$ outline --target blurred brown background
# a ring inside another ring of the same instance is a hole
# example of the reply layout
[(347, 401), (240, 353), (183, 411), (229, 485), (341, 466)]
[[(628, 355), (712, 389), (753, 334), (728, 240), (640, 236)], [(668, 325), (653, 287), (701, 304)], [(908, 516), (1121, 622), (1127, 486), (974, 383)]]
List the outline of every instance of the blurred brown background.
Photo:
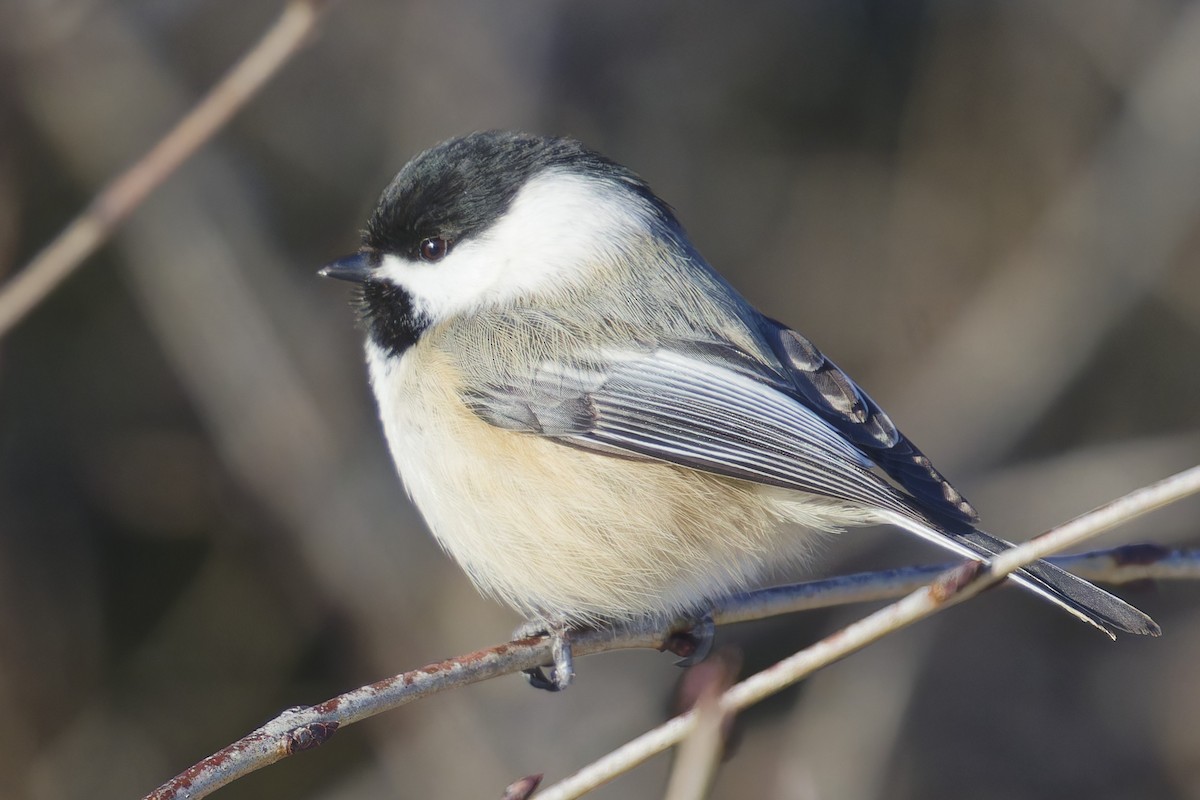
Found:
[[(798, 327), (855, 376), (977, 505), (991, 530), (1018, 539), (1198, 460), (1200, 432), (1200, 5), (1166, 0), (919, 2), (608, 3), (354, 0), (335, 7), (322, 34), (225, 132), (143, 207), (109, 246), (2, 343), (0, 356), (0, 797), (45, 800), (136, 797), (290, 705), (313, 703), (372, 679), (504, 639), (517, 619), (477, 595), (425, 534), (394, 478), (373, 413), (345, 287), (316, 280), (316, 268), (357, 246), (356, 232), (380, 189), (414, 152), (450, 135), (497, 126), (576, 136), (643, 173), (678, 212), (705, 255), (765, 311)], [(1161, 622), (1164, 638), (1112, 642), (1022, 594), (998, 590), (851, 658), (740, 719), (737, 752), (718, 777), (715, 798), (1200, 798), (1200, 586), (1121, 589)], [(137, 157), (256, 39), (279, 5), (225, 0), (2, 2), (0, 6), (0, 272), (25, 262), (114, 173)], [(535, 771), (559, 778), (667, 716), (679, 673), (664, 655), (636, 653), (582, 660), (577, 685), (559, 697), (534, 692), (515, 676), (426, 701), (341, 732), (328, 745), (226, 788), (219, 798), (494, 798), (510, 780)], [(854, 608), (721, 630), (719, 642), (743, 649), (749, 672), (864, 613)], [(941, 559), (891, 531), (862, 531), (831, 541), (815, 574)], [(1105, 536), (1098, 544), (1196, 542), (1198, 504), (1192, 500)], [(659, 797), (670, 760), (661, 757), (596, 796)]]

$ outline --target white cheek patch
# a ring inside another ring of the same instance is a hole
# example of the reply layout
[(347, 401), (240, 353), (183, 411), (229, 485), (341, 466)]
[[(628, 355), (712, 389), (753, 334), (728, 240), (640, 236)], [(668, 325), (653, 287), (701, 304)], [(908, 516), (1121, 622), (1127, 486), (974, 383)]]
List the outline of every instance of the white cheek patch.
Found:
[(519, 191), (507, 212), (485, 232), (454, 245), (444, 260), (434, 263), (413, 262), (395, 255), (384, 255), (377, 273), (411, 292), (415, 307), (435, 320), (569, 284), (597, 263), (626, 249), (628, 241), (648, 235), (656, 224), (654, 213), (646, 201), (631, 192), (602, 180), (554, 169), (534, 177)]

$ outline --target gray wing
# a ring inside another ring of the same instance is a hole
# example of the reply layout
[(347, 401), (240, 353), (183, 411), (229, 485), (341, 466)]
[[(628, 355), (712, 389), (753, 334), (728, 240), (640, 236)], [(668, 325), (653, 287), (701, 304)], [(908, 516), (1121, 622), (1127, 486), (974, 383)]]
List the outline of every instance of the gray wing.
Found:
[(877, 465), (909, 493), (925, 512), (932, 513), (957, 530), (969, 530), (978, 519), (975, 509), (940, 473), (920, 450), (900, 432), (878, 405), (841, 370), (804, 337), (776, 321), (760, 316), (756, 321), (759, 332), (778, 360), (788, 391), (861, 450)]
[(899, 493), (870, 471), (874, 463), (842, 434), (789, 390), (784, 374), (764, 373), (750, 360), (720, 357), (718, 352), (698, 345), (691, 351), (665, 347), (647, 352), (615, 353), (587, 365), (543, 364), (530, 376), (511, 385), (475, 387), (465, 398), (472, 409), (489, 423), (509, 429), (540, 434), (571, 444), (623, 455), (665, 461), (720, 475), (807, 492), (907, 514), (913, 513)]

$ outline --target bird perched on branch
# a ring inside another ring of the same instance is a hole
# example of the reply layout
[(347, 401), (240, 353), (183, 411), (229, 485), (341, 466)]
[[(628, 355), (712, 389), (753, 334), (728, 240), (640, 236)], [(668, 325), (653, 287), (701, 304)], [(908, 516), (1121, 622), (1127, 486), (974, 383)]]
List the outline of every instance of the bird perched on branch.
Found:
[[(712, 600), (758, 585), (766, 573), (809, 554), (812, 532), (890, 522), (965, 557), (985, 559), (1012, 546), (976, 528), (977, 513), (875, 403), (804, 336), (757, 311), (702, 259), (670, 208), (637, 174), (569, 139), (487, 131), (453, 139), (415, 156), (383, 192), (356, 254), (326, 266), (322, 275), (356, 282), (370, 377), (393, 458), (408, 491), (432, 532), (480, 590), (509, 604), (563, 642), (571, 626), (608, 624), (650, 616), (701, 615)], [(1158, 634), (1157, 624), (1124, 601), (1044, 561), (1015, 572), (1010, 579), (1108, 633)], [(553, 685), (561, 688), (570, 680), (569, 647), (560, 647)]]

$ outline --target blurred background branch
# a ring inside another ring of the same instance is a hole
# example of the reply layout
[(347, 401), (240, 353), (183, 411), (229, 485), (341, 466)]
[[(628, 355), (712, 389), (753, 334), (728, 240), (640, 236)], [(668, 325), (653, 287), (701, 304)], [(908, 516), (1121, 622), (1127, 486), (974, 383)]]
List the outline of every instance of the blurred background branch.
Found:
[[(643, 173), (678, 212), (706, 256), (765, 311), (801, 329), (862, 383), (970, 498), (996, 533), (1019, 537), (1196, 461), (1200, 438), (1200, 228), (1196, 204), (1196, 3), (1164, 0), (929, 2), (685, 4), (359, 0), (322, 19), (322, 35), (120, 229), (110, 245), (3, 339), (0, 355), (0, 618), (0, 796), (47, 800), (137, 796), (192, 759), (287, 707), (500, 638), (517, 620), (477, 595), (429, 539), (404, 499), (383, 448), (344, 294), (312, 279), (316, 267), (349, 250), (378, 191), (412, 153), (450, 135), (496, 126), (575, 135)], [(1124, 591), (1163, 624), (1168, 637), (1113, 646), (1014, 593), (994, 593), (824, 671), (737, 721), (738, 754), (717, 772), (713, 797), (957, 798), (966, 784), (985, 797), (1127, 796), (1170, 798), (1200, 795), (1200, 697), (1193, 670), (1200, 653), (1199, 589), (1184, 582)], [(27, 261), (113, 175), (140, 156), (271, 25), (279, 6), (202, 0), (162, 2), (0, 3), (0, 272)], [(231, 799), (267, 794), (339, 800), (384, 796), (489, 796), (517, 774), (562, 774), (666, 716), (677, 671), (639, 654), (611, 654), (588, 664), (588, 679), (561, 697), (531, 697), (519, 679), (491, 681), (358, 726), (332, 746), (224, 790)], [(753, 672), (846, 623), (854, 611), (836, 608), (721, 632)], [(823, 539), (820, 575), (923, 562), (927, 551), (888, 530)], [(1122, 529), (1119, 541), (1195, 542), (1194, 500)], [(599, 797), (661, 796), (669, 767), (655, 762), (597, 793)]]
[[(1121, 111), (1099, 139), (1085, 163), (1075, 167), (1028, 235), (969, 303), (954, 311), (948, 329), (907, 378), (907, 396), (901, 395), (897, 413), (903, 418), (918, 417), (930, 396), (954, 398), (936, 408), (939, 425), (926, 445), (960, 463), (994, 458), (1035, 425), (1095, 358), (1103, 359), (1112, 332), (1138, 303), (1160, 290), (1160, 276), (1171, 264), (1194, 229), (1200, 206), (1200, 88), (1200, 5), (1186, 4), (1157, 49), (1128, 87), (1122, 86)], [(978, 364), (991, 342), (1005, 342), (1005, 358), (991, 358), (964, 381), (963, 364)], [(1070, 12), (1061, 12), (1066, 31), (1077, 31), (1083, 21)]]
[(291, 0), (266, 34), (205, 98), (196, 104), (172, 130), (132, 166), (108, 184), (62, 232), (0, 289), (0, 338), (109, 238), (113, 230), (162, 182), (227, 123), (304, 44), (315, 27), (320, 11), (328, 3), (315, 0)]

